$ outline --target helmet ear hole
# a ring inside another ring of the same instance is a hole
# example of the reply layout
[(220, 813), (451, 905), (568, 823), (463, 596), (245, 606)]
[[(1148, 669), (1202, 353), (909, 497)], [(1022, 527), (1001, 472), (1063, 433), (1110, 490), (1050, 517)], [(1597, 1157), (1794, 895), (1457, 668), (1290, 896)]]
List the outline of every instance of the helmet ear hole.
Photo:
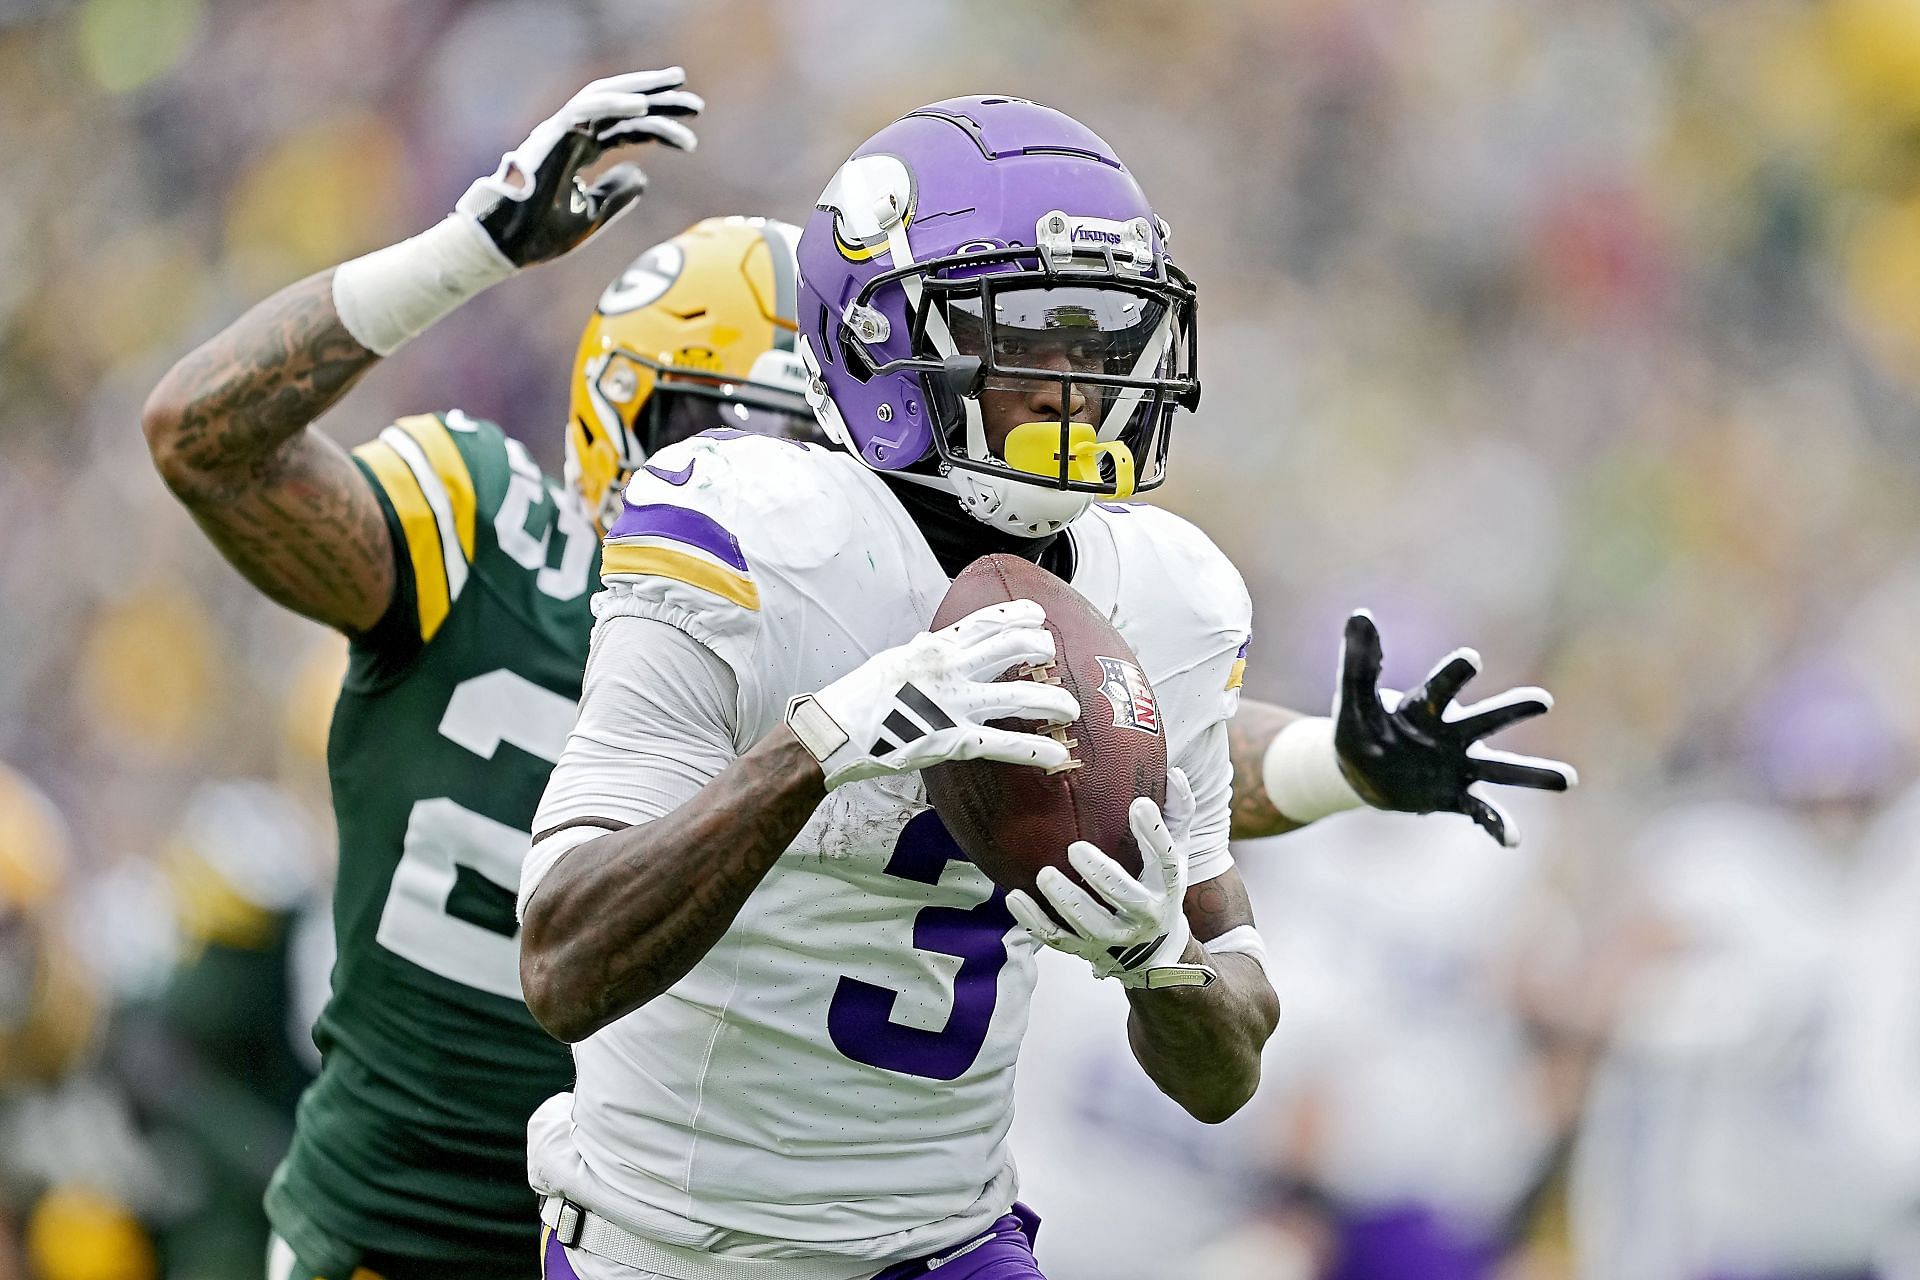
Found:
[(820, 351), (829, 365), (838, 364), (835, 352), (835, 344), (829, 339), (830, 313), (827, 307), (823, 303), (819, 309), (816, 330), (819, 340), (816, 349)]
[(839, 334), (839, 342), (841, 361), (849, 375), (857, 382), (863, 384), (867, 383), (872, 375), (871, 365), (865, 355), (853, 342), (843, 327)]

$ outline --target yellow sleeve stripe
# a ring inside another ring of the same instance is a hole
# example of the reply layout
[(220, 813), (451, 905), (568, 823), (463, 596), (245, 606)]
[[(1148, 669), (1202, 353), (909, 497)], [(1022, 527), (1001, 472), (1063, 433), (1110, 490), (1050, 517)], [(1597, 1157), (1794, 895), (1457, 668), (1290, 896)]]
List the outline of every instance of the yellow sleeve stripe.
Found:
[(468, 468), (449, 432), (438, 417), (429, 414), (399, 418), (394, 424), (417, 443), (447, 493), (459, 545), (468, 561), (472, 560), (474, 553), (476, 499), (474, 483)]
[(1231, 668), (1224, 688), (1229, 691), (1242, 687), (1246, 663), (1244, 657), (1235, 660)]
[(456, 528), (452, 498), (447, 488), (416, 441), (396, 426), (390, 426), (381, 432), (379, 439), (391, 447), (412, 473), (435, 519), (450, 601), (457, 600), (463, 591), (468, 575), (468, 559), (463, 553)]
[(613, 575), (653, 575), (688, 584), (753, 611), (759, 611), (758, 587), (747, 577), (703, 557), (654, 545), (628, 545), (610, 544), (603, 549), (601, 568), (603, 577)]
[(353, 451), (373, 471), (400, 519), (414, 573), (416, 600), (422, 641), (430, 640), (444, 621), (451, 607), (437, 519), (414, 474), (391, 444), (383, 439), (361, 445)]

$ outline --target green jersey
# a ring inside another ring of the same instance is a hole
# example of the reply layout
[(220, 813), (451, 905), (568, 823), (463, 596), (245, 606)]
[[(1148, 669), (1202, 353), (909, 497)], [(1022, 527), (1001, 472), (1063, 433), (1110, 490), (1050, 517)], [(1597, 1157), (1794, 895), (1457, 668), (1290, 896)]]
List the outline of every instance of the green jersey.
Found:
[(591, 630), (589, 585), (597, 581), (599, 540), (577, 504), (496, 426), (455, 412), (402, 419), (354, 454), (379, 495), (398, 549), (400, 587), (385, 618), (355, 643), (333, 720), (327, 756), (339, 834), (332, 996), (314, 1031), (324, 1066), (299, 1106), (295, 1140), (267, 1195), (268, 1216), (302, 1258), (336, 1256), (342, 1243), (375, 1257), (417, 1260), (467, 1276), (532, 1275), (537, 1269), (537, 1208), (526, 1181), (526, 1118), (543, 1099), (572, 1086), (571, 1052), (535, 1024), (520, 995), (515, 899), (532, 816), (573, 722)]

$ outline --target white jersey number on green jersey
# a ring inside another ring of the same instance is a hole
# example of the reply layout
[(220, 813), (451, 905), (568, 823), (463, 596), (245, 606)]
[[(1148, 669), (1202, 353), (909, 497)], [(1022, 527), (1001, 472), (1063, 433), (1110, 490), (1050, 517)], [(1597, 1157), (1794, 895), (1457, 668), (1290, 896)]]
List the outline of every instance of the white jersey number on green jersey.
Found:
[[(394, 872), (375, 939), (381, 946), (442, 977), (501, 996), (522, 1000), (516, 939), (487, 920), (462, 918), (457, 895), (463, 875), (478, 875), (510, 894), (516, 891), (530, 834), (471, 811), (445, 797), (418, 800), (411, 810), (400, 860)], [(438, 732), (483, 760), (492, 761), (504, 742), (550, 763), (557, 761), (575, 717), (575, 702), (504, 669), (463, 680), (454, 690)]]

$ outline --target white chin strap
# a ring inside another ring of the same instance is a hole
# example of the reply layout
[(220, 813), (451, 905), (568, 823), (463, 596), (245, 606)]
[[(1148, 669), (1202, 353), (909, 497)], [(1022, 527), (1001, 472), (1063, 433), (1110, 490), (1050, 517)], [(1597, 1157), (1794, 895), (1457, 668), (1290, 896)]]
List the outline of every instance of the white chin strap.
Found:
[(827, 391), (821, 360), (814, 349), (809, 335), (803, 333), (798, 336), (797, 346), (808, 375), (808, 381), (804, 391), (806, 401), (814, 413), (817, 422), (828, 439), (864, 462), (860, 449), (851, 436), (836, 403)]
[[(1173, 308), (1168, 307), (1150, 340), (1146, 343), (1127, 376), (1132, 379), (1144, 379), (1157, 369), (1172, 347)], [(1104, 442), (1118, 440), (1147, 391), (1143, 386), (1131, 386), (1123, 389), (1105, 415), (1098, 429), (1097, 439)]]
[(1090, 494), (1045, 487), (1000, 475), (955, 468), (946, 478), (947, 485), (958, 494), (962, 508), (972, 517), (992, 527), (1027, 537), (1051, 535), (1084, 513), (1094, 497)]

